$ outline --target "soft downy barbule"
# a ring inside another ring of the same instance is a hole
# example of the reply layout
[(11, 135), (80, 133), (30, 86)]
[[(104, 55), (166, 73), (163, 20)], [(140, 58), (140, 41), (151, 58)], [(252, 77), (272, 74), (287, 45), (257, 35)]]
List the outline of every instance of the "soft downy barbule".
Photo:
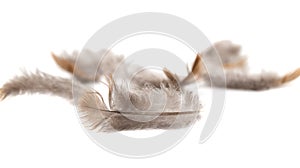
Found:
[[(37, 71), (33, 73), (23, 73), (23, 75), (15, 77), (3, 85), (0, 91), (0, 95), (1, 101), (8, 96), (14, 96), (26, 93), (37, 93), (50, 94), (62, 97), (74, 103), (77, 107), (80, 119), (85, 128), (97, 132), (111, 132), (128, 130), (151, 129), (174, 129), (183, 128), (191, 125), (199, 119), (202, 108), (197, 89), (189, 89), (189, 85), (197, 85), (197, 87), (205, 87), (209, 86), (248, 90), (263, 90), (278, 87), (297, 78), (300, 74), (300, 69), (297, 69), (281, 77), (275, 73), (250, 74), (248, 70), (247, 58), (240, 54), (241, 47), (229, 41), (220, 41), (202, 52), (197, 54), (187, 76), (178, 76), (163, 66), (160, 74), (149, 70), (145, 70), (133, 78), (130, 78), (130, 74), (135, 70), (141, 67), (129, 63), (119, 67), (126, 57), (115, 54), (108, 50), (94, 51), (88, 50), (84, 50), (80, 53), (75, 51), (71, 54), (65, 53), (58, 55), (51, 53), (52, 57), (59, 67), (73, 75), (69, 78), (64, 78)], [(97, 91), (90, 86), (93, 82), (104, 84), (108, 90), (108, 95), (103, 95), (102, 91)], [(222, 74), (219, 70), (211, 73), (206, 69), (209, 65), (210, 70), (223, 68)], [(114, 73), (117, 68), (121, 68), (122, 75)], [(222, 65), (216, 62), (221, 58)], [(225, 86), (224, 84), (224, 74), (226, 81)], [(107, 103), (104, 101), (107, 97)]]

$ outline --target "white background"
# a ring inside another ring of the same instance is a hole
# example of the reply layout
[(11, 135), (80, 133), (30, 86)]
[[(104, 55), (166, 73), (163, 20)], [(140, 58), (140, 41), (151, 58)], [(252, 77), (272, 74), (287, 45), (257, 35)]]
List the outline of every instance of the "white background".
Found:
[[(131, 159), (119, 157), (105, 151), (92, 142), (81, 128), (72, 105), (62, 99), (45, 95), (23, 96), (8, 99), (0, 103), (0, 167), (106, 167), (110, 166), (135, 167), (159, 167), (163, 166), (174, 167), (222, 167), (299, 167), (300, 141), (299, 131), (300, 125), (299, 119), (300, 81), (296, 80), (292, 83), (281, 88), (262, 92), (228, 91), (226, 95), (226, 103), (222, 120), (212, 137), (203, 144), (198, 144), (200, 133), (199, 125), (195, 126), (190, 134), (177, 146), (166, 153), (155, 157), (144, 159)], [(1, 85), (16, 74), (20, 74), (22, 68), (31, 71), (37, 68), (48, 73), (68, 76), (59, 70), (51, 59), (50, 52), (55, 51), (81, 49), (85, 43), (99, 28), (113, 20), (123, 16), (139, 12), (162, 12), (172, 14), (183, 18), (197, 26), (212, 42), (225, 39), (229, 39), (244, 46), (242, 51), (249, 56), (249, 62), (253, 67), (276, 71), (281, 73), (290, 71), (300, 66), (299, 51), (300, 27), (298, 23), (300, 14), (299, 6), (296, 1), (269, 2), (213, 1), (182, 2), (154, 0), (148, 2), (140, 1), (115, 1), (111, 0), (106, 2), (74, 1), (65, 2), (59, 1), (14, 1), (0, 2), (0, 81)]]

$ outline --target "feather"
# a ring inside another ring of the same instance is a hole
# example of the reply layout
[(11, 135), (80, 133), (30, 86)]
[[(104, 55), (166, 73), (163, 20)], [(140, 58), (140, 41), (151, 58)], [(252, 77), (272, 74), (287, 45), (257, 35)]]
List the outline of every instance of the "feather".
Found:
[(163, 70), (168, 79), (167, 83), (160, 83), (160, 88), (150, 84), (143, 87), (129, 87), (128, 81), (123, 81), (123, 83), (119, 84), (115, 82), (112, 76), (106, 76), (108, 82), (109, 92), (108, 96), (109, 100), (109, 109), (105, 104), (101, 95), (96, 92), (87, 92), (79, 101), (79, 115), (84, 126), (88, 129), (98, 132), (110, 132), (126, 130), (149, 129), (171, 129), (187, 127), (193, 124), (200, 117), (199, 113), (202, 107), (197, 96), (193, 92), (180, 90), (175, 75), (166, 69)]
[(72, 100), (73, 96), (72, 93), (73, 89), (79, 93), (83, 91), (84, 87), (80, 84), (73, 83), (73, 86), (72, 84), (72, 80), (54, 76), (38, 71), (34, 72), (36, 73), (28, 73), (24, 72), (23, 75), (14, 77), (13, 79), (8, 82), (4, 84), (0, 91), (0, 96), (2, 100), (8, 96), (14, 96), (27, 93), (33, 94), (34, 93), (50, 94), (65, 98), (65, 99)]
[(115, 70), (119, 63), (123, 61), (123, 56), (119, 55), (117, 55), (108, 50), (101, 50), (97, 52), (92, 51), (87, 49), (80, 52), (75, 51), (71, 54), (69, 54), (65, 52), (59, 56), (58, 56), (53, 53), (52, 52), (52, 56), (57, 65), (68, 72), (73, 73), (74, 76), (78, 79), (83, 82), (92, 82), (97, 81), (99, 80), (101, 75), (105, 75), (112, 74)]
[[(300, 68), (298, 69), (281, 77), (275, 73), (269, 72), (263, 72), (260, 74), (252, 74), (233, 71), (230, 71), (226, 72), (226, 87), (229, 88), (235, 89), (252, 90), (264, 90), (276, 87), (278, 87), (295, 79), (300, 76)], [(214, 74), (214, 75), (209, 76), (204, 74), (204, 79), (208, 85), (211, 81), (213, 85), (213, 86), (220, 87), (224, 87), (223, 82), (224, 78), (222, 76)]]
[[(81, 119), (82, 123), (87, 129), (92, 130), (96, 132), (110, 132), (127, 130), (150, 129), (173, 129), (186, 127), (191, 125), (195, 122), (200, 118), (198, 108), (193, 111), (186, 111), (188, 112), (180, 111), (165, 112), (145, 111), (116, 111), (108, 110), (105, 105), (103, 100), (99, 94), (95, 92), (89, 92), (84, 95), (79, 103), (79, 115)], [(188, 101), (197, 102), (200, 100), (192, 99)], [(115, 102), (123, 103), (118, 100)]]
[[(263, 72), (260, 74), (249, 74), (247, 67), (247, 58), (240, 54), (241, 46), (234, 44), (231, 41), (225, 40), (216, 43), (211, 47), (206, 50), (201, 54), (207, 61), (208, 66), (213, 67), (209, 70), (217, 69), (219, 65), (217, 60), (219, 56), (222, 62), (225, 73), (225, 78), (219, 73), (215, 73), (208, 74), (207, 70), (203, 70), (202, 72), (203, 79), (207, 85), (212, 84), (213, 87), (225, 87), (233, 89), (254, 90), (264, 90), (280, 86), (295, 79), (300, 76), (300, 68), (292, 72), (287, 74), (282, 77), (275, 73), (269, 72)], [(226, 85), (223, 84), (226, 77)]]

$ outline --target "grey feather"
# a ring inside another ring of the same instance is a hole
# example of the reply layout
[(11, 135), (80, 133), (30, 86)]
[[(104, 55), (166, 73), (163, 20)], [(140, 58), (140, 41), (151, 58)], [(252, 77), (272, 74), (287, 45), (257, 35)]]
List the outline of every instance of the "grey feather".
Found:
[[(206, 59), (207, 66), (213, 67), (209, 70), (217, 69), (217, 66), (221, 66), (216, 63), (218, 58), (220, 57), (223, 64), (225, 75), (224, 77), (220, 72), (214, 72), (209, 74), (203, 69), (202, 78), (208, 86), (212, 84), (213, 87), (225, 87), (233, 89), (252, 90), (264, 90), (280, 86), (297, 78), (300, 74), (300, 68), (294, 71), (283, 76), (279, 76), (278, 74), (271, 72), (262, 72), (259, 74), (253, 74), (249, 73), (246, 61), (246, 57), (240, 54), (241, 46), (234, 44), (231, 41), (225, 40), (216, 43), (211, 47), (204, 51), (202, 54)], [(225, 66), (228, 65), (228, 67)]]
[[(84, 95), (81, 100), (78, 107), (79, 111), (79, 115), (81, 119), (83, 125), (88, 129), (92, 130), (96, 132), (110, 132), (126, 130), (149, 129), (173, 129), (186, 127), (191, 125), (195, 122), (200, 118), (199, 113), (200, 108), (194, 105), (196, 111), (190, 111), (186, 112), (182, 111), (165, 112), (153, 111), (130, 111), (130, 109), (125, 109), (129, 111), (114, 111), (108, 110), (99, 94), (90, 92)], [(185, 101), (198, 102), (194, 104), (198, 104), (199, 100), (193, 99), (187, 99)], [(122, 100), (115, 100), (122, 104), (125, 102), (119, 102)]]
[(72, 80), (70, 79), (63, 78), (50, 75), (49, 74), (38, 71), (34, 72), (36, 73), (28, 73), (24, 72), (23, 75), (14, 77), (14, 78), (5, 84), (3, 86), (0, 91), (0, 97), (3, 99), (8, 96), (14, 96), (27, 93), (32, 94), (37, 93), (46, 94), (50, 94), (58, 96), (66, 99), (71, 100), (73, 99), (73, 93), (72, 95), (73, 88), (77, 93), (78, 91), (78, 94), (83, 92), (84, 88), (84, 86), (78, 83), (73, 83), (72, 85)]

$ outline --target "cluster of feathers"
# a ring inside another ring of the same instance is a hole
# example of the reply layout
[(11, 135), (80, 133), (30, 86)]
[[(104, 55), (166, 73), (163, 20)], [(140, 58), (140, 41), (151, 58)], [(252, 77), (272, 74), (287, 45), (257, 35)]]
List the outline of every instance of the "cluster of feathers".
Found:
[[(178, 76), (162, 66), (162, 73), (150, 71), (144, 71), (133, 78), (129, 78), (130, 70), (140, 68), (135, 65), (129, 65), (123, 66), (121, 70), (124, 74), (120, 75), (115, 74), (116, 70), (125, 59), (123, 56), (114, 54), (108, 50), (104, 50), (97, 52), (86, 50), (70, 54), (66, 53), (59, 55), (52, 54), (54, 61), (63, 69), (71, 73), (73, 78), (63, 78), (51, 75), (38, 71), (34, 73), (25, 73), (21, 76), (17, 76), (8, 82), (4, 84), (0, 91), (0, 100), (4, 99), (8, 96), (13, 96), (28, 93), (39, 93), (50, 94), (62, 97), (75, 103), (82, 123), (87, 129), (97, 132), (110, 132), (127, 130), (150, 129), (175, 129), (190, 126), (200, 118), (200, 113), (202, 106), (198, 94), (193, 91), (188, 89), (188, 86), (195, 83), (201, 83), (208, 86), (248, 90), (263, 90), (280, 86), (297, 78), (300, 74), (300, 68), (281, 77), (275, 73), (250, 74), (247, 70), (247, 62), (246, 58), (240, 54), (240, 46), (232, 43), (231, 41), (221, 41), (216, 43), (211, 47), (196, 55), (193, 65), (188, 71), (188, 76)], [(108, 89), (108, 103), (105, 102), (102, 94), (94, 90), (90, 84), (95, 82), (104, 83)], [(211, 69), (223, 68), (222, 74), (218, 72), (208, 73), (207, 66)], [(216, 59), (221, 59), (222, 65), (216, 63)], [(226, 80), (224, 85), (224, 75)], [(206, 60), (205, 65), (203, 60)]]

